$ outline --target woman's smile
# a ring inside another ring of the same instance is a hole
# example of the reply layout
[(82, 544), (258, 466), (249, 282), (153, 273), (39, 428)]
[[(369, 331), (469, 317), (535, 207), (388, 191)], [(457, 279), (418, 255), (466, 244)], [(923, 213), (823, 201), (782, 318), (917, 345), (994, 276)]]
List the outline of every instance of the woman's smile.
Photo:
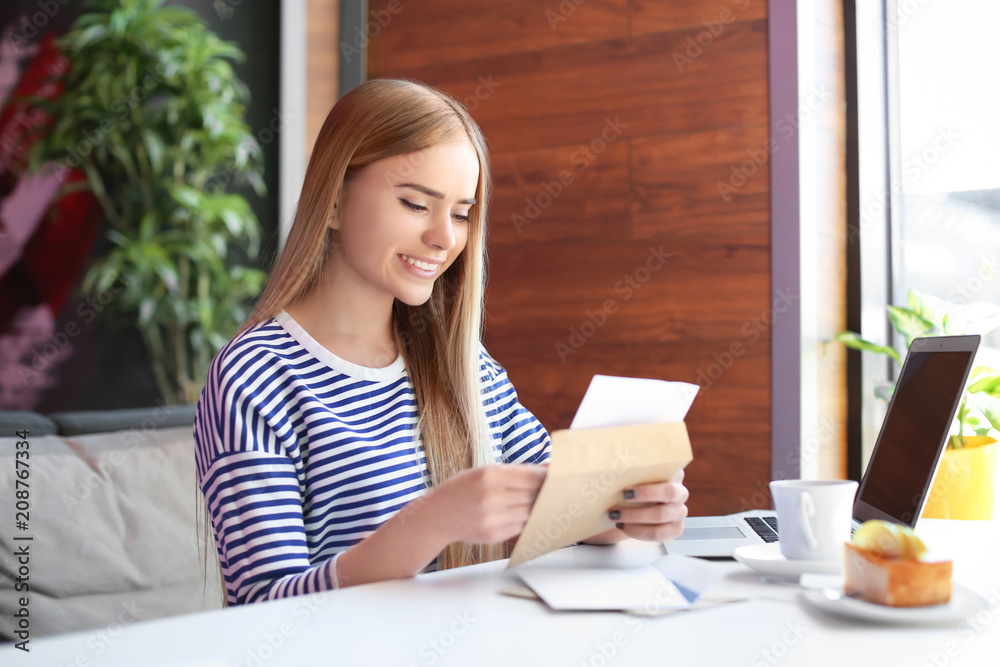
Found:
[(415, 275), (421, 278), (433, 278), (437, 276), (440, 267), (443, 261), (435, 261), (416, 258), (405, 254), (397, 255), (405, 265), (408, 270)]

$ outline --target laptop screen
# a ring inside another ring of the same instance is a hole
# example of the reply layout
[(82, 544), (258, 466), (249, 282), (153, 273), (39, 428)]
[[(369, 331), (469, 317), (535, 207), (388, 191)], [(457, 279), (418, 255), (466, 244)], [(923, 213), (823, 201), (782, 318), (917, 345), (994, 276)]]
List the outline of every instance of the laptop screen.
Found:
[(865, 475), (859, 489), (854, 516), (860, 521), (876, 518), (891, 520), (913, 527), (920, 515), (930, 488), (978, 347), (979, 336), (951, 336), (914, 339), (902, 368)]

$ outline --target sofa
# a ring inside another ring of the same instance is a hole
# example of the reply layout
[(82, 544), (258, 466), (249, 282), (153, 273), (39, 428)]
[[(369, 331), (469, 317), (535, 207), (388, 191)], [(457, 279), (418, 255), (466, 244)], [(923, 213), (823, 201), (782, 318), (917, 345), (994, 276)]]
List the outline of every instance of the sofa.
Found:
[(148, 409), (58, 413), (0, 412), (0, 505), (6, 508), (0, 527), (0, 639), (16, 641), (64, 632), (88, 630), (112, 636), (119, 626), (149, 619), (221, 607), (222, 598), (217, 557), (205, 521), (204, 504), (196, 481), (192, 427), (194, 406), (166, 406)]

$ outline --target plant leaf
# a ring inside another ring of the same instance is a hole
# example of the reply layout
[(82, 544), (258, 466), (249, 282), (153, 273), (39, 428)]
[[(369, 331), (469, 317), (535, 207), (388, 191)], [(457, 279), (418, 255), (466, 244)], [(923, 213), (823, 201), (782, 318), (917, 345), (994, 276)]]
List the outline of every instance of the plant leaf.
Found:
[(1000, 372), (988, 368), (986, 373), (980, 373), (975, 381), (969, 384), (967, 391), (971, 393), (982, 393), (995, 398), (1000, 398)]
[(845, 331), (836, 335), (833, 340), (840, 342), (852, 349), (874, 352), (892, 357), (897, 363), (901, 363), (901, 358), (898, 352), (892, 347), (878, 344), (864, 339), (853, 332)]
[(984, 403), (981, 407), (982, 412), (991, 425), (994, 430), (1000, 432), (1000, 400), (992, 399), (989, 401)]
[(905, 337), (907, 348), (912, 342), (913, 338), (925, 335), (931, 332), (936, 328), (933, 322), (925, 318), (918, 313), (910, 309), (891, 305), (887, 307), (890, 321), (894, 329)]
[(935, 326), (940, 325), (943, 329), (943, 320), (935, 314), (924, 294), (914, 289), (910, 289), (907, 296), (908, 305), (910, 310), (917, 315)]

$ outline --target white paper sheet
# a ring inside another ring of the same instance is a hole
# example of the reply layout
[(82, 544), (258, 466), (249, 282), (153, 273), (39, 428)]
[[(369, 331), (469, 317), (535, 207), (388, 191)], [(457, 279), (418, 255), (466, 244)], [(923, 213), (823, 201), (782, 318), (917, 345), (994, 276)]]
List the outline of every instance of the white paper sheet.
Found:
[(699, 389), (698, 385), (691, 383), (650, 379), (595, 375), (592, 380), (571, 424), (570, 429), (599, 428), (654, 423), (677, 422), (683, 421)]
[(549, 607), (559, 610), (636, 610), (681, 609), (691, 607), (702, 594), (723, 576), (721, 568), (703, 560), (676, 555), (667, 555), (647, 564), (628, 568), (600, 567), (573, 568), (548, 566), (544, 564), (527, 564), (517, 570), (518, 575)]

